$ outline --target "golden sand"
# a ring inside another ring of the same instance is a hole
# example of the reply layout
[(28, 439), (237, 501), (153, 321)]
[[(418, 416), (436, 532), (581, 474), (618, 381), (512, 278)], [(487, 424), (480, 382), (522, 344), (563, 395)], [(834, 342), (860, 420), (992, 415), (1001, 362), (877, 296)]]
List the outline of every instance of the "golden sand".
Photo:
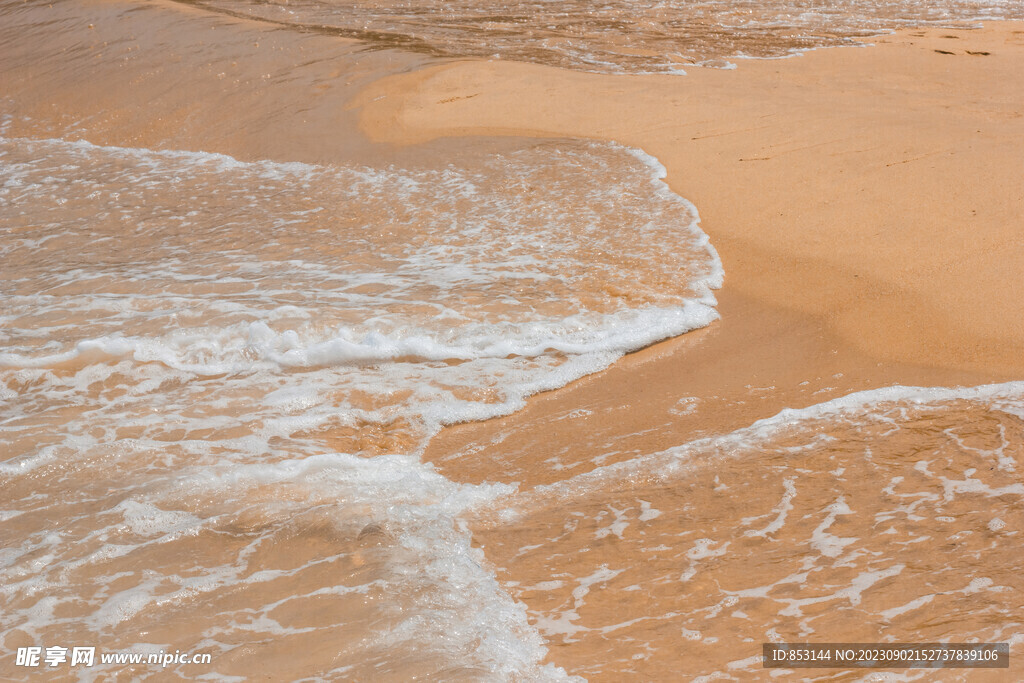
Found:
[(820, 50), (789, 60), (742, 62), (733, 72), (692, 68), (686, 76), (603, 76), (504, 62), (458, 62), (384, 80), (364, 94), (363, 126), (376, 139), (406, 143), (453, 135), (570, 135), (617, 141), (653, 153), (668, 169), (670, 186), (699, 206), (704, 226), (723, 257), (730, 289), (770, 305), (802, 312), (826, 322), (845, 343), (883, 361), (897, 361), (941, 368), (978, 370), (994, 376), (1019, 375), (1024, 326), (1017, 281), (1024, 256), (1017, 248), (1024, 197), (1021, 167), (1024, 148), (1024, 81), (1018, 68), (1024, 53), (1024, 25), (1008, 23), (971, 31), (929, 30), (876, 38), (871, 48)]
[[(1019, 283), (1024, 267), (1020, 218), (1024, 213), (1024, 82), (1018, 66), (1024, 55), (1024, 25), (1000, 22), (980, 30), (903, 32), (873, 40), (874, 46), (857, 49), (826, 49), (782, 61), (742, 61), (735, 71), (691, 68), (686, 76), (605, 76), (504, 62), (457, 62), (379, 81), (361, 96), (364, 129), (375, 139), (409, 143), (450, 135), (575, 135), (615, 141), (644, 149), (667, 166), (669, 186), (695, 203), (726, 269), (726, 284), (720, 295), (723, 320), (712, 329), (647, 350), (601, 376), (535, 401), (547, 405), (607, 403), (635, 408), (622, 413), (639, 429), (653, 412), (660, 421), (667, 406), (651, 411), (660, 385), (690, 392), (699, 397), (738, 397), (750, 387), (773, 387), (771, 395), (739, 409), (734, 422), (719, 408), (698, 418), (709, 431), (738, 426), (787, 406), (808, 405), (841, 392), (897, 383), (947, 385), (1016, 379), (1024, 366), (1024, 304)], [(489, 432), (491, 425), (462, 426), (434, 442), (436, 457), (473, 431)], [(538, 406), (505, 420), (503, 429), (520, 432)], [(620, 430), (621, 415), (614, 422), (594, 421)]]
[[(461, 61), (382, 80), (361, 95), (362, 126), (373, 139), (411, 144), (450, 135), (583, 136), (643, 148), (667, 166), (669, 186), (694, 202), (726, 268), (726, 285), (719, 295), (722, 320), (709, 328), (632, 354), (608, 371), (532, 400), (525, 410), (506, 418), (451, 428), (432, 441), (427, 454), (450, 478), (545, 485), (706, 435), (728, 433), (787, 407), (809, 406), (852, 391), (895, 384), (966, 385), (1020, 378), (1024, 366), (1024, 322), (1022, 224), (1024, 213), (1024, 24), (1002, 23), (971, 31), (906, 31), (875, 39), (868, 48), (822, 50), (782, 61), (742, 61), (733, 72), (691, 68), (685, 76), (606, 76), (507, 62)], [(714, 602), (683, 605), (670, 595), (645, 595), (650, 604), (630, 607), (627, 583), (657, 582), (655, 574), (610, 581), (580, 623), (598, 630), (554, 636), (552, 660), (599, 680), (634, 674), (656, 679), (726, 670), (745, 648), (730, 649), (747, 627), (716, 624), (704, 646), (681, 646), (678, 632), (657, 621), (713, 608)], [(604, 541), (573, 550), (569, 538), (526, 555), (522, 549), (551, 542), (572, 507), (537, 512), (511, 541), (505, 529), (477, 531), (477, 537), (511, 585), (536, 583), (571, 565), (576, 575), (609, 566), (645, 567), (651, 554)], [(663, 488), (637, 484), (636, 500), (668, 497), (684, 510), (711, 510), (700, 524), (684, 512), (675, 534), (752, 510), (766, 510), (783, 495), (783, 473), (767, 474), (754, 460), (717, 462), (711, 471)], [(928, 618), (941, 619), (942, 608), (902, 631), (856, 616), (816, 627), (814, 639), (926, 639)], [(769, 583), (767, 569), (725, 561), (706, 579), (719, 586)], [(561, 590), (511, 589), (537, 614), (556, 614), (572, 604), (569, 587)], [(867, 475), (856, 485), (813, 484), (803, 476), (799, 486), (867, 502), (883, 494)], [(900, 582), (875, 594), (877, 609), (901, 605), (908, 585)], [(729, 479), (746, 482), (743, 493), (715, 494), (711, 485)], [(947, 619), (969, 630), (978, 624), (969, 605)], [(646, 615), (654, 624), (617, 633), (610, 625)], [(889, 443), (894, 473), (901, 472), (900, 453), (921, 447)], [(762, 626), (780, 622), (771, 602), (753, 619)], [(801, 639), (794, 619), (781, 619), (781, 638)], [(629, 659), (640, 643), (659, 653), (640, 663)], [(846, 530), (869, 538), (875, 531), (861, 518)], [(1013, 673), (976, 674), (971, 680), (1013, 680)], [(606, 511), (636, 502), (608, 494)], [(836, 462), (805, 462), (808, 473)], [(690, 587), (700, 595), (712, 587)]]

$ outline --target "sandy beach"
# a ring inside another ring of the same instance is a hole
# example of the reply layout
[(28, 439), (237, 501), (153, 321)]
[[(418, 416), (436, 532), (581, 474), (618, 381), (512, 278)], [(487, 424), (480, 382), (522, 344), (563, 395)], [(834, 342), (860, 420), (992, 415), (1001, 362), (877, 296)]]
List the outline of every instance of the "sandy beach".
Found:
[[(603, 76), (507, 62), (458, 62), (383, 80), (360, 95), (361, 123), (371, 138), (409, 145), (449, 135), (583, 136), (643, 148), (667, 166), (669, 186), (699, 207), (703, 226), (721, 254), (728, 277), (719, 296), (722, 319), (711, 327), (633, 354), (609, 370), (532, 400), (528, 408), (507, 418), (453, 427), (432, 441), (425, 456), (454, 478), (521, 481), (524, 486), (545, 485), (639, 453), (654, 452), (703, 435), (725, 433), (790, 408), (809, 406), (850, 392), (892, 385), (953, 386), (1012, 380), (1021, 376), (1024, 333), (1020, 275), (1024, 270), (1019, 218), (1024, 214), (1024, 81), (1017, 66), (1024, 57), (1024, 24), (995, 23), (974, 31), (906, 31), (871, 39), (863, 49), (827, 49), (780, 61), (741, 61), (735, 71), (689, 68), (686, 76)], [(565, 416), (582, 408), (587, 417), (568, 421)], [(705, 504), (724, 511), (726, 503), (712, 499)], [(581, 663), (597, 654), (583, 647)], [(617, 453), (595, 462), (594, 453)], [(691, 397), (680, 412), (679, 395)]]
[[(637, 419), (662, 420), (669, 405), (650, 411), (658, 384), (692, 387), (696, 397), (742, 397), (749, 387), (772, 387), (774, 391), (731, 423), (717, 409), (699, 419), (716, 431), (839, 394), (888, 384), (951, 385), (1006, 381), (1020, 376), (1024, 341), (1018, 278), (1024, 258), (1008, 247), (1020, 240), (1017, 218), (1024, 212), (1024, 186), (1017, 172), (1024, 154), (1024, 84), (1015, 67), (1024, 50), (1024, 24), (1002, 23), (971, 31), (913, 31), (872, 39), (864, 49), (826, 49), (779, 61), (742, 61), (735, 71), (692, 68), (685, 77), (604, 76), (500, 62), (459, 62), (381, 81), (360, 96), (363, 125), (372, 139), (411, 144), (451, 135), (581, 136), (609, 140), (648, 150), (666, 165), (671, 188), (694, 201), (727, 269), (727, 280), (720, 296), (723, 321), (686, 339), (670, 341), (622, 361), (648, 374), (632, 377), (621, 367), (585, 381), (569, 402), (636, 406)], [(475, 424), (452, 430), (461, 433), (492, 428)], [(444, 448), (446, 436), (434, 442), (439, 458)]]
[[(975, 387), (1024, 379), (1024, 22), (986, 22), (982, 28), (905, 30), (783, 59), (738, 59), (734, 70), (685, 66), (685, 75), (600, 74), (505, 60), (451, 59), (394, 50), (363, 51), (356, 40), (160, 2), (134, 12), (114, 1), (59, 6), (61, 24), (8, 33), (0, 75), (11, 111), (2, 135), (14, 139), (66, 138), (100, 145), (230, 155), (241, 162), (372, 163), (420, 170), (444, 160), (499, 155), (528, 139), (584, 139), (641, 149), (663, 165), (670, 190), (693, 203), (726, 273), (712, 324), (625, 355), (605, 369), (529, 398), (519, 411), (485, 420), (453, 419), (417, 451), (417, 435), (359, 424), (294, 427), (323, 450), (369, 455), (413, 453), (455, 486), (510, 486), (491, 501), (452, 514), (474, 564), (491, 573), (536, 634), (539, 669), (500, 671), (510, 681), (563, 672), (593, 680), (667, 680), (708, 675), (773, 680), (760, 666), (761, 640), (849, 642), (1000, 639), (1011, 644), (1011, 670), (956, 673), (949, 680), (1019, 680), (1024, 649), (1019, 565), (1024, 417), (1006, 408), (1010, 389), (967, 390), (961, 395), (901, 393), (843, 403), (850, 394), (890, 387)], [(370, 597), (320, 601), (320, 559), (341, 552), (344, 570), (374, 578), (401, 522), (377, 521), (371, 499), (342, 523), (326, 512), (306, 528), (255, 521), (247, 509), (215, 529), (244, 538), (269, 530), (277, 549), (259, 552), (260, 571), (291, 569), (293, 556), (310, 563), (275, 592), (233, 593), (220, 602), (243, 613), (254, 600), (278, 606), (294, 593), (309, 601), (288, 610), (288, 638), (255, 638), (259, 624), (235, 631), (200, 609), (205, 641), (186, 619), (194, 591), (160, 615), (145, 642), (203, 643), (228, 630), (218, 673), (281, 680), (307, 675), (341, 680), (386, 669), (382, 679), (399, 680), (427, 671), (469, 680), (498, 674), (485, 662), (457, 668), (440, 654), (411, 649), (392, 662), (386, 641), (375, 641), (363, 670), (350, 661), (382, 622)], [(294, 492), (291, 473), (239, 500), (288, 500), (289, 521), (331, 503), (334, 494)], [(91, 628), (75, 622), (48, 629), (6, 623), (6, 649), (34, 644), (40, 633), (87, 639)], [(225, 515), (214, 492), (172, 503), (205, 520)], [(70, 513), (58, 507), (12, 525), (25, 539)], [(132, 613), (103, 637), (123, 648), (141, 627)], [(156, 440), (172, 449), (217, 431), (186, 427)], [(226, 543), (200, 533), (187, 552), (219, 558)], [(98, 456), (89, 456), (94, 488), (114, 487)], [(9, 499), (30, 495), (36, 483), (11, 477)], [(173, 567), (182, 553), (154, 549), (148, 561)], [(11, 592), (11, 613), (32, 613), (32, 599)], [(87, 420), (88, 409), (59, 400), (59, 410)], [(78, 482), (55, 483), (52, 497), (73, 496)], [(237, 395), (257, 403), (268, 390), (248, 386)], [(77, 373), (78, 359), (57, 363), (58, 372)], [(93, 399), (111, 388), (100, 381), (85, 392)], [(337, 615), (347, 610), (362, 620), (352, 627)], [(296, 648), (312, 653), (300, 667), (291, 653)], [(925, 493), (892, 493), (902, 482)], [(82, 586), (104, 572), (86, 568)], [(901, 496), (922, 498), (906, 511)], [(275, 451), (271, 464), (292, 462)]]
[(864, 49), (819, 50), (788, 60), (742, 61), (735, 71), (691, 68), (685, 77), (626, 77), (593, 75), (501, 62), (459, 62), (383, 81), (362, 95), (364, 127), (374, 139), (408, 143), (455, 135), (584, 136), (640, 147), (657, 157), (669, 169), (668, 184), (697, 205), (729, 271), (729, 288), (750, 298), (822, 319), (846, 343), (883, 361), (976, 371), (995, 377), (1019, 373), (1022, 328), (1014, 311), (1019, 298), (1012, 284), (1020, 265), (1010, 249), (1022, 201), (1017, 169), (1023, 83), (1015, 71), (1024, 39), (1021, 24), (1006, 23), (972, 31), (929, 30), (876, 38)]

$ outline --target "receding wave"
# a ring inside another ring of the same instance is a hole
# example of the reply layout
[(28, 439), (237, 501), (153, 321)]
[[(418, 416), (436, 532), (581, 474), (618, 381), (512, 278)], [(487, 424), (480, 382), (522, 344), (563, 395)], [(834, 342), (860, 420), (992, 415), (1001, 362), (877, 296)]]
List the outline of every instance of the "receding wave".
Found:
[(0, 404), (5, 448), (0, 467), (5, 502), (1, 630), (20, 630), (39, 642), (136, 643), (142, 650), (163, 642), (217, 653), (218, 672), (246, 671), (241, 643), (268, 637), (331, 656), (306, 662), (309, 672), (360, 679), (389, 676), (562, 678), (563, 671), (541, 664), (547, 650), (523, 610), (498, 584), (461, 518), (467, 506), (512, 490), (506, 485), (467, 486), (448, 481), (417, 456), (439, 425), (509, 413), (534, 392), (560, 387), (633, 349), (711, 323), (723, 269), (690, 204), (667, 190), (658, 163), (638, 150), (566, 140), (530, 144), (472, 165), (423, 170), (254, 162), (213, 154), (97, 146), (84, 142), (0, 138), (0, 295)]
[[(1, 255), (17, 267), (6, 272), (5, 346), (0, 366), (28, 369), (103, 367), (113, 374), (122, 358), (139, 368), (158, 362), (167, 372), (228, 377), (223, 384), (244, 383), (271, 393), (290, 383), (288, 371), (301, 372), (301, 393), (322, 382), (386, 387), (361, 403), (398, 410), (411, 393), (449, 397), (490, 392), (483, 402), (507, 411), (529, 394), (602, 367), (620, 354), (703, 325), (715, 318), (711, 289), (721, 285), (722, 268), (690, 205), (664, 187), (655, 161), (639, 152), (584, 143), (544, 144), (489, 160), (482, 168), (420, 171), (239, 162), (219, 155), (120, 149), (57, 141), (5, 140), (5, 197), (15, 211)], [(360, 406), (339, 404), (335, 389), (332, 416)], [(471, 419), (454, 411), (445, 421)]]

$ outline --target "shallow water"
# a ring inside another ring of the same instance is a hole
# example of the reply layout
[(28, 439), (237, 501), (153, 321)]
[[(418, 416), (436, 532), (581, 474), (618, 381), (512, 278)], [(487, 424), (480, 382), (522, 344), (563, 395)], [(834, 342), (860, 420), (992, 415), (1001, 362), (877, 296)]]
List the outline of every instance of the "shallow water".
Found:
[(223, 155), (96, 146), (88, 143), (0, 138), (4, 299), (0, 397), (3, 402), (5, 537), (19, 540), (5, 548), (3, 628), (40, 641), (175, 643), (176, 649), (211, 650), (231, 672), (235, 647), (256, 634), (310, 644), (330, 639), (338, 676), (414, 671), (534, 673), (544, 650), (522, 609), (499, 587), (459, 519), (465, 506), (509, 487), (456, 485), (417, 460), (426, 441), (441, 425), (508, 413), (528, 395), (600, 369), (631, 349), (707, 324), (716, 317), (711, 289), (721, 283), (721, 267), (689, 204), (666, 190), (656, 162), (636, 150), (570, 141), (540, 143), (487, 159), (480, 167), (431, 171), (239, 161)]
[(927, 26), (968, 27), (980, 20), (1024, 18), (1024, 6), (1012, 0), (948, 0), (938, 3), (915, 0), (846, 0), (825, 3), (814, 0), (646, 0), (639, 2), (595, 2), (591, 0), (512, 2), (498, 0), (443, 2), (428, 0), (396, 3), (372, 1), (288, 0), (255, 3), (244, 0), (186, 0), (190, 4), (310, 30), (332, 32), (366, 41), (371, 45), (418, 51), (438, 56), (500, 58), (608, 73), (672, 73), (689, 64), (727, 66), (737, 57), (777, 57), (819, 47), (852, 44), (853, 38), (873, 35), (898, 28)]
[[(761, 669), (761, 642), (1010, 642), (1017, 652), (1024, 641), (1016, 599), (1024, 589), (1018, 568), (1019, 538), (1024, 518), (1024, 385), (1014, 383), (961, 390), (890, 388), (863, 392), (800, 410), (790, 410), (741, 430), (606, 466), (515, 496), (501, 497), (479, 515), (473, 532), (514, 597), (527, 603), (530, 616), (562, 665), (593, 680), (666, 679), (668, 665), (687, 680), (746, 679), (775, 672)], [(808, 669), (798, 672), (807, 680), (832, 680), (843, 672)], [(979, 672), (946, 671), (943, 680), (963, 680)], [(910, 679), (929, 678), (927, 672), (909, 670)]]

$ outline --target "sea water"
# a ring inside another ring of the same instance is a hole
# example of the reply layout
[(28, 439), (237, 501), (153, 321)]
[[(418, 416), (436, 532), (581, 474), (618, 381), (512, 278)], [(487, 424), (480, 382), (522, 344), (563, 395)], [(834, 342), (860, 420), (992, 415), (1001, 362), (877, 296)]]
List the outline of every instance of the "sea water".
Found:
[(823, 46), (856, 45), (855, 39), (908, 27), (971, 27), (983, 20), (1024, 19), (1024, 6), (1013, 0), (945, 0), (941, 3), (908, 0), (645, 0), (625, 2), (584, 0), (550, 1), (470, 0), (414, 0), (407, 2), (316, 0), (287, 0), (255, 3), (244, 0), (189, 0), (193, 4), (242, 16), (256, 17), (281, 25), (350, 36), (381, 48), (399, 48), (444, 57), (466, 56), (517, 60), (604, 73), (670, 73), (682, 71), (687, 64), (732, 68), (735, 58), (786, 56)]
[(1, 628), (40, 643), (82, 642), (211, 652), (227, 671), (252, 639), (273, 639), (324, 654), (298, 668), (358, 678), (434, 671), (445, 676), (561, 674), (541, 667), (544, 641), (493, 575), (462, 519), (465, 509), (515, 489), (507, 484), (460, 486), (418, 458), (427, 439), (443, 425), (509, 413), (530, 395), (606, 367), (623, 353), (712, 322), (723, 269), (690, 204), (667, 190), (658, 163), (637, 149), (570, 141), (535, 143), (466, 167), (411, 172), (400, 168), (238, 161), (224, 155), (102, 146), (54, 139), (0, 138), (2, 329), (0, 360), (4, 487)]

